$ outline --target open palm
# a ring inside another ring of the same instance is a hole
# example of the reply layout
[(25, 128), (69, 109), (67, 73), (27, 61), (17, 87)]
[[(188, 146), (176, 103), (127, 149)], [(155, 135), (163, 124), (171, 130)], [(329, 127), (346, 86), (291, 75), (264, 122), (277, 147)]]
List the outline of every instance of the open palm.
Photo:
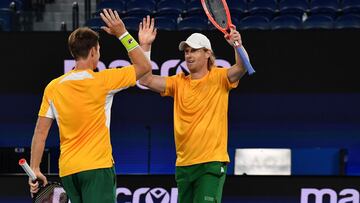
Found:
[(150, 19), (150, 15), (145, 18), (144, 17), (142, 22), (140, 22), (139, 29), (138, 37), (139, 39), (140, 45), (151, 45), (155, 39), (156, 38), (157, 30), (158, 29), (154, 28), (154, 18)]

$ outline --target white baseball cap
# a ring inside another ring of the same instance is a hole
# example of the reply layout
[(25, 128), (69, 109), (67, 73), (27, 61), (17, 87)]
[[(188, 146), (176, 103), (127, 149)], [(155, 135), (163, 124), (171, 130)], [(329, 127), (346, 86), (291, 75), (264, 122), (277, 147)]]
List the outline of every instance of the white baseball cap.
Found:
[(179, 46), (179, 50), (182, 51), (185, 49), (185, 45), (191, 46), (190, 47), (195, 49), (204, 48), (211, 50), (212, 50), (210, 40), (204, 35), (200, 33), (194, 33), (188, 37), (185, 41), (180, 42)]

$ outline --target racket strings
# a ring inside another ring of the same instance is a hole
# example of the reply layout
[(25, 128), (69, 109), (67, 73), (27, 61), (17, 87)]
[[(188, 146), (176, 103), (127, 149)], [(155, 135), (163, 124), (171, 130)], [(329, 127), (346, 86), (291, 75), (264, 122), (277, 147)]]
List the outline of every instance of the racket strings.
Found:
[[(50, 183), (44, 187), (41, 188), (39, 192), (38, 192), (34, 198), (34, 203), (47, 203), (50, 201), (51, 203), (54, 195), (54, 192), (55, 188), (62, 188), (60, 184), (58, 183)], [(61, 202), (68, 202), (68, 198), (67, 197), (60, 201)]]
[(228, 27), (228, 21), (225, 8), (221, 0), (205, 0), (205, 3), (208, 11), (213, 18), (219, 26), (225, 29)]

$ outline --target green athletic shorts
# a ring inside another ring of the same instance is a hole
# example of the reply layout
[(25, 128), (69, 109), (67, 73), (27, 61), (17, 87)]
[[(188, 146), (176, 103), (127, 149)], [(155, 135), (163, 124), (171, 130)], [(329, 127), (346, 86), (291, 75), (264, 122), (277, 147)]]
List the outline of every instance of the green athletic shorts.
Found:
[(70, 199), (71, 203), (112, 203), (116, 202), (116, 182), (115, 167), (109, 168), (104, 168), (85, 171), (70, 175), (62, 177), (61, 180), (65, 190)]
[(180, 166), (176, 167), (176, 174), (175, 174), (178, 190), (178, 203), (205, 203), (214, 202), (219, 203), (221, 202), (223, 186), (225, 181), (227, 167), (226, 163), (220, 162), (210, 162), (188, 166)]

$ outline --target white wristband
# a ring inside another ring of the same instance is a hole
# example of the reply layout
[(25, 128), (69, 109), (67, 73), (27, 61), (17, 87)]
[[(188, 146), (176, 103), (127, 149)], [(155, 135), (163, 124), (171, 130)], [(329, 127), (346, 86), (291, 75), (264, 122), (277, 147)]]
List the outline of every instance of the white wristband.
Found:
[(120, 40), (126, 36), (126, 35), (130, 33), (126, 32), (122, 34), (118, 39)]
[(152, 59), (150, 59), (151, 53), (151, 51), (144, 51), (145, 56), (150, 60)]

